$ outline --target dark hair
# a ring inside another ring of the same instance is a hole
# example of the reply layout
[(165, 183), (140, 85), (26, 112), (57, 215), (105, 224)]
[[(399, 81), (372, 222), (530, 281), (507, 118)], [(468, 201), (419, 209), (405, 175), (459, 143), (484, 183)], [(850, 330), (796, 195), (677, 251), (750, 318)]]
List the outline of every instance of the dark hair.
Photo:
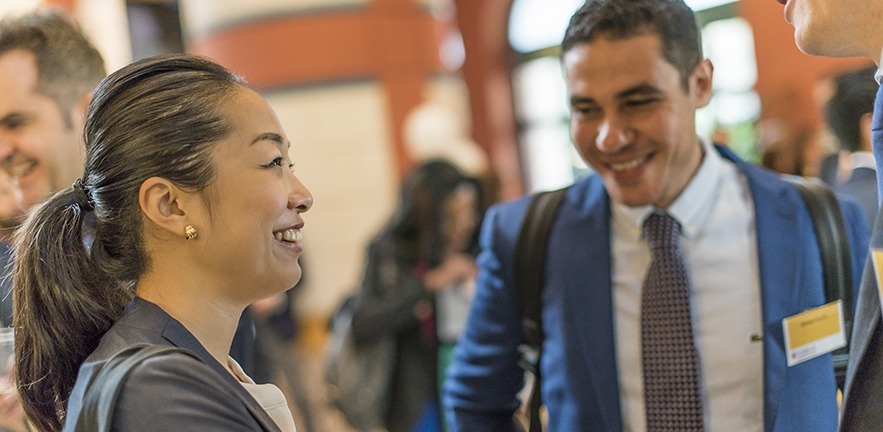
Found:
[(834, 78), (834, 92), (830, 99), (825, 103), (824, 112), (826, 122), (837, 140), (841, 149), (851, 152), (860, 150), (862, 142), (860, 126), (861, 118), (866, 114), (873, 112), (876, 94), (879, 87), (874, 78), (876, 67), (869, 67), (839, 75)]
[(24, 50), (33, 54), (36, 59), (38, 77), (36, 91), (53, 99), (60, 109), (67, 124), (71, 126), (70, 111), (80, 98), (89, 93), (106, 74), (103, 60), (96, 48), (88, 41), (79, 28), (55, 12), (45, 11), (31, 13), (18, 18), (3, 20), (0, 24), (0, 56), (14, 50)]
[[(443, 261), (445, 249), (445, 241), (442, 231), (442, 222), (445, 202), (452, 196), (459, 187), (465, 184), (474, 186), (477, 193), (482, 193), (476, 180), (465, 175), (451, 163), (440, 159), (433, 159), (420, 164), (413, 168), (406, 177), (402, 185), (400, 199), (397, 210), (381, 236), (392, 240), (399, 259), (403, 262), (414, 264), (422, 263), (434, 268)], [(481, 196), (476, 201), (476, 216), (480, 211)]]
[(702, 59), (701, 39), (693, 12), (682, 0), (588, 0), (571, 18), (561, 45), (562, 55), (578, 44), (589, 43), (601, 37), (617, 40), (648, 34), (658, 34), (661, 44), (662, 56), (679, 71), (684, 89), (688, 88), (690, 75)]
[[(162, 177), (187, 190), (202, 191), (214, 180), (216, 174), (211, 153), (216, 143), (231, 134), (233, 127), (221, 108), (244, 83), (240, 78), (211, 61), (188, 55), (151, 57), (131, 64), (108, 76), (96, 89), (88, 111), (85, 129), (86, 164), (80, 185), (58, 192), (33, 213), (16, 236), (14, 282), (15, 347), (17, 363), (16, 378), (25, 410), (41, 431), (59, 431), (64, 421), (66, 406), (81, 363), (96, 347), (100, 339), (132, 299), (134, 283), (151, 265), (145, 248), (142, 218), (138, 198), (140, 185), (150, 177)], [(86, 237), (91, 237), (91, 247), (85, 246)]]

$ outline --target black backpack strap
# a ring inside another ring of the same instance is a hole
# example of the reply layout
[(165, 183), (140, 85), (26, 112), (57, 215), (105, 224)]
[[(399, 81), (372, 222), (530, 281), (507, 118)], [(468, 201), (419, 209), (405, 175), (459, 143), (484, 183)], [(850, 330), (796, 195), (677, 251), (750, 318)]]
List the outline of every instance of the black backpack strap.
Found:
[(74, 431), (79, 432), (110, 432), (117, 399), (130, 372), (137, 366), (149, 358), (160, 355), (176, 352), (184, 353), (198, 359), (197, 355), (190, 351), (172, 346), (142, 344), (144, 343), (130, 346), (122, 350), (109, 359), (94, 376), (87, 389), (83, 401), (83, 405), (79, 414)]
[(534, 376), (529, 403), (530, 411), (530, 432), (538, 432), (542, 430), (539, 413), (541, 405), (541, 385), (540, 362), (543, 336), (541, 322), (541, 294), (543, 283), (548, 240), (550, 230), (567, 188), (539, 193), (534, 196), (527, 210), (520, 230), (515, 249), (514, 268), (514, 277), (525, 343), (519, 346), (519, 365)]
[(834, 368), (838, 387), (843, 390), (849, 351), (849, 340), (853, 319), (853, 300), (851, 259), (849, 239), (839, 203), (833, 191), (820, 180), (786, 175), (785, 179), (794, 184), (803, 197), (811, 216), (821, 256), (826, 302), (831, 302), (840, 299), (843, 303), (843, 313), (847, 344), (833, 353)]

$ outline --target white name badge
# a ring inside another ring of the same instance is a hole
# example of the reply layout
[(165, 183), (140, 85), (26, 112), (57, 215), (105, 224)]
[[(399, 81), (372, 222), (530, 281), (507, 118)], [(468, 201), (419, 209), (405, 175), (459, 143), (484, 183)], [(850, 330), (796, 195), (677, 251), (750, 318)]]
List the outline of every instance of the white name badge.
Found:
[(842, 301), (838, 300), (822, 306), (802, 312), (793, 316), (783, 319), (782, 323), (784, 332), (787, 361), (789, 367), (833, 351), (846, 345), (842, 307)]

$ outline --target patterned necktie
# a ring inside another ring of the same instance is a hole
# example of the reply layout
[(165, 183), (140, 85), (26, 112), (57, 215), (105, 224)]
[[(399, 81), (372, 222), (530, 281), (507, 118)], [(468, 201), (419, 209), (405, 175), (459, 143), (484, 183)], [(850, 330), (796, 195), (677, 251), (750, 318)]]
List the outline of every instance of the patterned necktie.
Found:
[(647, 431), (703, 431), (703, 418), (699, 387), (699, 362), (692, 328), (689, 301), (689, 279), (683, 257), (679, 249), (680, 224), (667, 214), (652, 213), (645, 222), (643, 229), (652, 253), (652, 261), (643, 285), (641, 319), (645, 406)]

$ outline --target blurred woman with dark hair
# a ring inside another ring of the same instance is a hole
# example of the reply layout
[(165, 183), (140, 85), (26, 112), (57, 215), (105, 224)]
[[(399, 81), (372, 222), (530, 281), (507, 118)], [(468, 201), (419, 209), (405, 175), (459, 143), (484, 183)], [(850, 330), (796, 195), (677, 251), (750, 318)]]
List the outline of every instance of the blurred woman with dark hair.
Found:
[(365, 272), (352, 322), (352, 329), (356, 344), (366, 344), (383, 337), (395, 338), (397, 349), (391, 386), (390, 399), (387, 403), (386, 428), (391, 432), (442, 431), (438, 392), (438, 371), (439, 339), (436, 300), (441, 294), (468, 288), (475, 275), (474, 255), (476, 246), (476, 233), (481, 211), (480, 189), (476, 181), (462, 173), (450, 163), (442, 160), (431, 160), (415, 167), (404, 181), (398, 207), (390, 222), (368, 248)]

